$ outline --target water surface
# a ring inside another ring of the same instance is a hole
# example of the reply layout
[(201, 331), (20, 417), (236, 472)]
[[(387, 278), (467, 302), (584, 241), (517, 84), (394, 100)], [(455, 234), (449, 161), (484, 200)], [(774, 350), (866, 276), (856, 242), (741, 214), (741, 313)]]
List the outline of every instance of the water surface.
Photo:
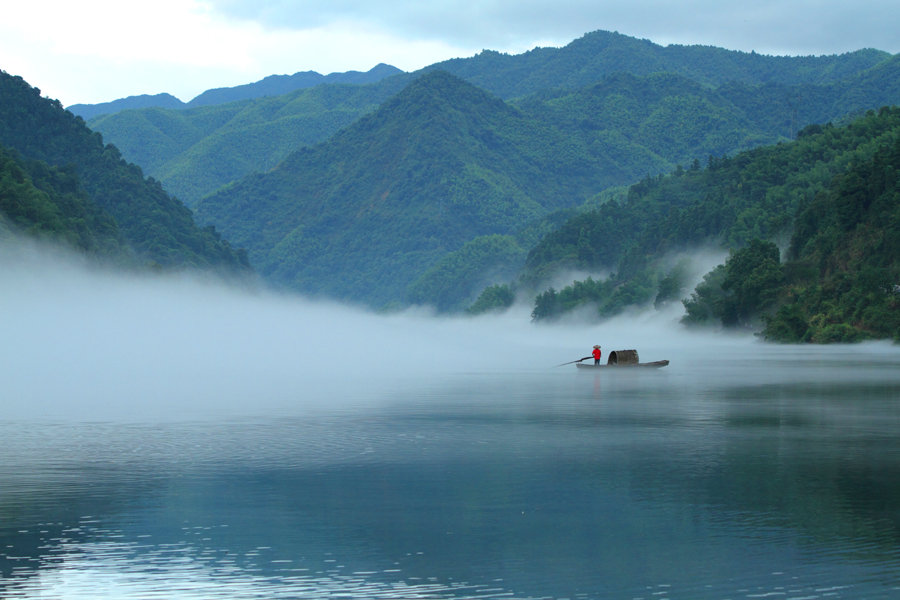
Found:
[[(900, 598), (900, 350), (883, 344), (828, 348), (771, 347), (743, 341), (705, 347), (648, 347), (644, 360), (672, 359), (664, 370), (587, 374), (553, 364), (398, 374), (365, 385), (348, 368), (343, 376), (355, 384), (269, 387), (237, 392), (243, 402), (219, 413), (214, 397), (164, 387), (165, 416), (93, 405), (83, 392), (46, 400), (33, 409), (19, 402), (0, 425), (0, 594), (5, 598), (343, 598), (695, 598)], [(120, 403), (151, 401), (146, 394), (122, 392)], [(58, 412), (44, 410), (48, 401), (68, 406)]]

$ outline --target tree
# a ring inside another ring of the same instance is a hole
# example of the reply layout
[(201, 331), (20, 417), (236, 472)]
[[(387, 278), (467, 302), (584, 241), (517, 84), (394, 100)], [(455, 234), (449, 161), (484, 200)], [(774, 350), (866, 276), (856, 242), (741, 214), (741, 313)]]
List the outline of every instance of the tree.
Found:
[(681, 322), (688, 325), (709, 325), (716, 321), (720, 321), (724, 310), (725, 295), (722, 289), (722, 283), (726, 276), (725, 265), (719, 265), (704, 276), (702, 281), (696, 287), (690, 298), (683, 301), (686, 313), (682, 318)]
[(560, 306), (559, 295), (553, 287), (550, 288), (536, 297), (534, 309), (531, 314), (533, 320), (537, 321), (558, 315), (560, 310)]
[(468, 314), (475, 315), (493, 311), (502, 311), (512, 306), (515, 296), (513, 289), (508, 284), (495, 284), (484, 289), (477, 299), (466, 311)]
[(687, 312), (682, 322), (688, 324), (701, 324), (717, 321), (727, 327), (750, 326), (769, 309), (773, 306), (784, 281), (784, 274), (779, 258), (779, 251), (775, 243), (754, 239), (749, 245), (732, 253), (724, 265), (720, 265), (706, 275), (689, 300), (683, 301)]
[(784, 273), (780, 263), (778, 247), (772, 242), (767, 242), (754, 238), (748, 245), (730, 256), (725, 265), (726, 275), (722, 283), (722, 289), (728, 293), (723, 308), (722, 321), (724, 325), (750, 326), (753, 320), (774, 304), (779, 290), (784, 281)]

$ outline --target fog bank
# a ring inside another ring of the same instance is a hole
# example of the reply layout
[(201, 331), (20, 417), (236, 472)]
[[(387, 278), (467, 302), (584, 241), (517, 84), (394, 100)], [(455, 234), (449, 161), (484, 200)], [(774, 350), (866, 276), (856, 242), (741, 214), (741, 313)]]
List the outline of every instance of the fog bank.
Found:
[(750, 335), (736, 338), (689, 333), (678, 325), (680, 305), (667, 312), (633, 313), (603, 324), (531, 324), (526, 306), (499, 316), (438, 318), (421, 310), (383, 316), (351, 307), (214, 283), (186, 275), (136, 275), (101, 270), (83, 260), (32, 244), (0, 244), (0, 328), (4, 337), (0, 355), (5, 374), (0, 389), (7, 419), (34, 417), (100, 419), (116, 416), (165, 416), (169, 411), (238, 414), (262, 406), (276, 409), (281, 405), (323, 407), (364, 398), (418, 381), (462, 373), (495, 372), (519, 373), (553, 369), (555, 365), (587, 356), (594, 344), (602, 344), (605, 354), (614, 349), (637, 348), (643, 360), (676, 359), (692, 349), (755, 344)]

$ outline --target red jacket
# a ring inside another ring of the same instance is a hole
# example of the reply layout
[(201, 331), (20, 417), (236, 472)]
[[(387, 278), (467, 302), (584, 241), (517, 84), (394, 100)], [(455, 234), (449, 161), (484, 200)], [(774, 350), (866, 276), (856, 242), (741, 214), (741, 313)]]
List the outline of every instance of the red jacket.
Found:
[(592, 354), (595, 360), (599, 360), (601, 357), (602, 353), (600, 348), (594, 348)]

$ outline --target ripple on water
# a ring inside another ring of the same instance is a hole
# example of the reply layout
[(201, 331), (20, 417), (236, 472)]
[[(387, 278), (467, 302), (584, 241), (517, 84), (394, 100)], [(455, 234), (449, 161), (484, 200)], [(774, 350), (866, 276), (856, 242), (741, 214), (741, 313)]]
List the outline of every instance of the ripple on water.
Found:
[[(200, 550), (192, 545), (151, 545), (109, 541), (75, 544), (61, 543), (51, 559), (46, 559), (37, 569), (33, 563), (13, 570), (12, 577), (0, 585), (3, 599), (68, 598), (126, 598), (185, 600), (310, 598), (377, 599), (476, 598), (489, 599), (510, 597), (511, 593), (495, 584), (472, 585), (461, 582), (444, 583), (413, 578), (405, 579), (401, 569), (386, 569), (379, 571), (353, 571), (333, 558), (321, 560), (318, 564), (301, 567), (286, 559), (268, 561), (265, 569), (253, 566), (252, 560), (262, 560), (267, 548), (262, 547), (238, 557), (212, 549)], [(16, 557), (7, 555), (6, 560), (16, 561)]]
[(168, 423), (0, 423), (0, 597), (21, 599), (118, 597), (127, 599), (362, 598), (691, 598), (696, 599), (889, 597), (896, 588), (900, 466), (897, 368), (870, 370), (841, 382), (835, 373), (842, 361), (805, 368), (811, 376), (796, 381), (797, 368), (772, 374), (772, 365), (739, 361), (725, 374), (718, 367), (596, 379), (592, 376), (478, 377), (407, 390), (378, 403), (378, 410)]

